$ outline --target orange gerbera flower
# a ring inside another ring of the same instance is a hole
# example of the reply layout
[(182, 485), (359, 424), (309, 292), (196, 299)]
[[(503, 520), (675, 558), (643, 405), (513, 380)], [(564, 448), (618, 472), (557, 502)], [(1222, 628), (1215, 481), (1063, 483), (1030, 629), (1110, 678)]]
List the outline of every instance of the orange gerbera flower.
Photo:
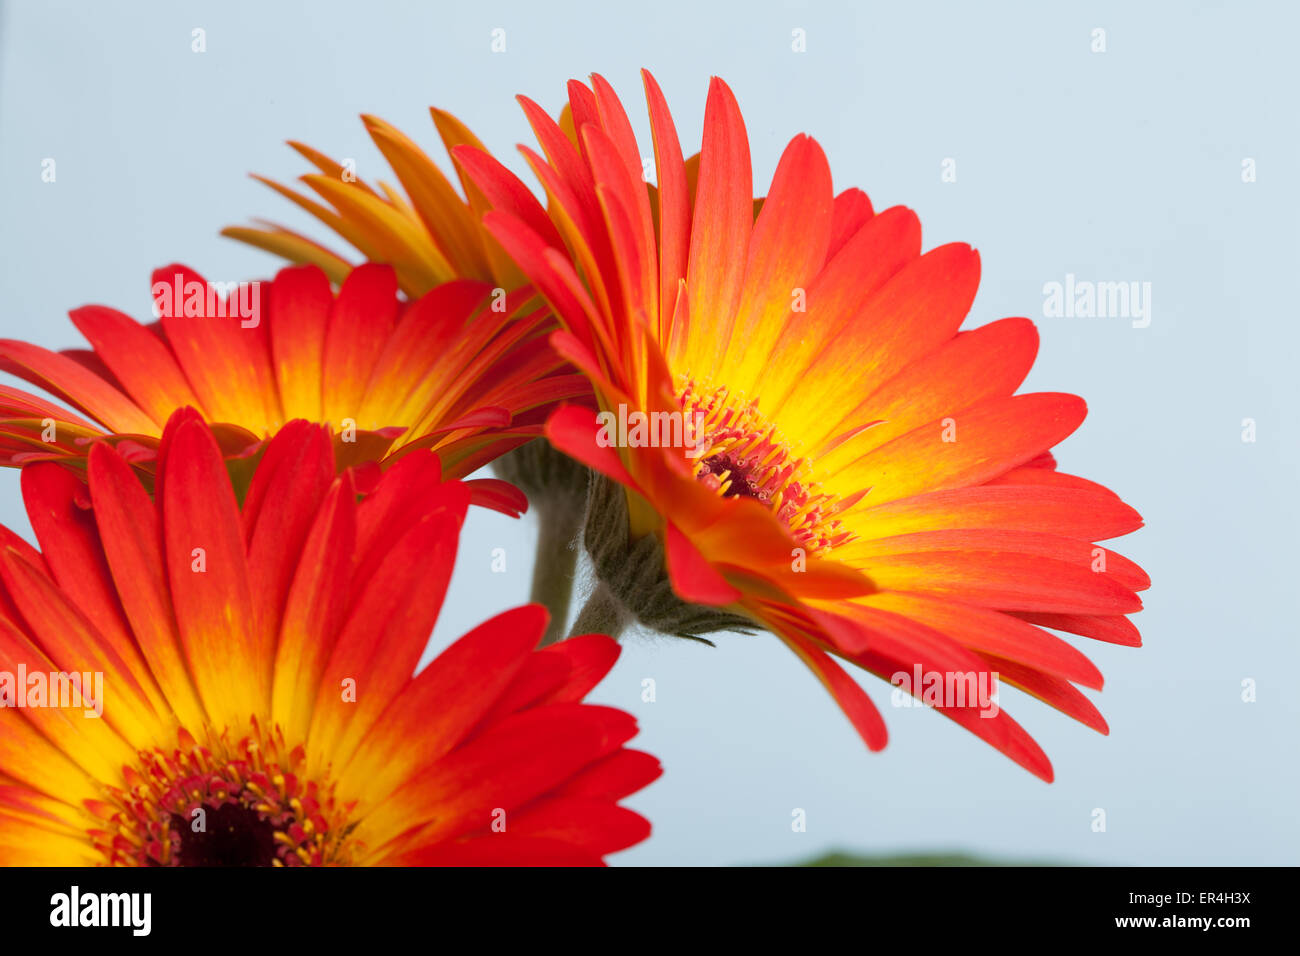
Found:
[[(658, 185), (646, 187), (640, 150), (624, 109), (604, 79), (568, 85), (574, 137), (533, 102), (520, 98), (543, 153), (522, 149), (549, 199), (549, 213), (499, 165), (460, 145), (452, 152), (495, 206), (484, 222), (550, 303), (565, 327), (552, 341), (594, 384), (604, 420), (581, 408), (561, 409), (546, 426), (554, 444), (626, 488), (626, 554), (644, 556), (651, 541), (679, 599), (761, 624), (778, 634), (827, 686), (872, 749), (885, 745), (884, 722), (857, 684), (834, 661), (838, 657), (908, 688), (1039, 776), (1051, 780), (1051, 763), (1020, 726), (988, 701), (927, 692), (966, 676), (986, 688), (1000, 678), (1104, 733), (1106, 722), (1075, 684), (1100, 689), (1103, 677), (1086, 657), (1050, 629), (1133, 646), (1141, 642), (1129, 619), (1149, 578), (1134, 564), (1094, 543), (1141, 527), (1139, 514), (1099, 484), (1057, 472), (1049, 451), (1084, 421), (1085, 402), (1065, 393), (1014, 394), (1030, 369), (1039, 342), (1032, 322), (1016, 317), (959, 332), (977, 290), (980, 258), (967, 244), (948, 244), (921, 254), (918, 217), (902, 206), (878, 213), (860, 189), (833, 192), (829, 166), (818, 142), (802, 134), (789, 142), (765, 199), (754, 200), (746, 129), (731, 90), (718, 78), (710, 86), (700, 155), (685, 161), (665, 100), (648, 72), (645, 78)], [(593, 552), (604, 583), (633, 615), (658, 628), (688, 619), (648, 605), (643, 570), (625, 571), (605, 551), (602, 526)]]
[(52, 462), (28, 465), (21, 476), (27, 509), (42, 552), (0, 530), (0, 865), (229, 865), (591, 863), (648, 835), (648, 823), (617, 803), (659, 775), (655, 758), (621, 747), (637, 730), (629, 714), (579, 702), (617, 657), (617, 644), (598, 634), (533, 653), (547, 613), (535, 604), (509, 611), (474, 629), (412, 678), (445, 594), (470, 493), (462, 483), (442, 482), (437, 457), (420, 449), (402, 458), (361, 499), (352, 469), (337, 475), (328, 430), (301, 420), (288, 424), (270, 443), (239, 506), (214, 435), (191, 408), (172, 416), (161, 439), (157, 492), (152, 500), (120, 452), (101, 440), (88, 453), (88, 486)]
[[(434, 161), (403, 133), (374, 116), (362, 116), (367, 131), (390, 166), (402, 190), (381, 182), (372, 188), (349, 161), (339, 162), (302, 143), (289, 143), (318, 170), (300, 178), (317, 199), (260, 176), (254, 176), (348, 241), (366, 260), (391, 264), (406, 295), (419, 296), (441, 283), (460, 278), (490, 282), (501, 290), (520, 290), (528, 280), (482, 225), (481, 216), (498, 197), (488, 198), (467, 174), (472, 170), (457, 162), (456, 171), (464, 199)], [(494, 461), (495, 473), (524, 491), (540, 527), (531, 598), (547, 605), (554, 613), (548, 643), (563, 634), (577, 554), (570, 546), (581, 525), (588, 482), (587, 471), (540, 440)], [(295, 262), (316, 264), (336, 281), (352, 267), (347, 259), (298, 232), (262, 220), (262, 228), (228, 227), (222, 233)], [(472, 132), (452, 115), (433, 108), (432, 117), (443, 144), (449, 150), (469, 146), (468, 161), (491, 172), (495, 163)], [(549, 396), (577, 387), (584, 403), (592, 403), (590, 385), (567, 364), (544, 381)], [(539, 330), (554, 331), (557, 327), (552, 319), (539, 321)]]
[[(151, 475), (161, 428), (175, 409), (191, 405), (203, 412), (231, 460), (250, 466), (263, 441), (289, 420), (299, 418), (332, 425), (340, 465), (394, 458), (423, 447), (437, 452), (449, 477), (460, 477), (539, 434), (546, 414), (557, 401), (586, 394), (590, 387), (545, 342), (554, 320), (531, 292), (522, 289), (508, 295), (484, 282), (466, 279), (443, 283), (410, 304), (398, 297), (393, 268), (367, 264), (347, 273), (336, 296), (324, 272), (316, 266), (283, 269), (271, 283), (243, 285), (226, 295), (188, 268), (176, 264), (154, 272), (153, 291), (158, 322), (147, 327), (108, 307), (92, 306), (73, 310), (71, 317), (93, 350), (56, 353), (21, 341), (0, 340), (0, 368), (26, 379), (93, 419), (93, 423), (23, 391), (0, 385), (0, 453), (9, 465), (50, 458), (82, 468), (91, 442), (109, 435), (134, 465)], [(523, 497), (502, 481), (473, 482), (477, 501), (511, 512), (525, 508)]]
[[(481, 214), (491, 205), (459, 166), (458, 177), (466, 198), (462, 198), (438, 166), (405, 135), (377, 117), (362, 115), (365, 127), (405, 191), (405, 196), (384, 182), (373, 188), (353, 168), (297, 141), (289, 144), (319, 170), (299, 178), (329, 206), (258, 174), (253, 177), (299, 206), (350, 243), (368, 261), (393, 264), (403, 291), (415, 298), (440, 284), (458, 278), (478, 279), (512, 291), (527, 282), (521, 271), (482, 227)], [(352, 266), (346, 259), (297, 231), (264, 221), (260, 227), (228, 227), (221, 233), (295, 262), (317, 264), (337, 283)], [(449, 114), (433, 108), (431, 117), (447, 150), (464, 145), (482, 151), (482, 144), (466, 126)]]

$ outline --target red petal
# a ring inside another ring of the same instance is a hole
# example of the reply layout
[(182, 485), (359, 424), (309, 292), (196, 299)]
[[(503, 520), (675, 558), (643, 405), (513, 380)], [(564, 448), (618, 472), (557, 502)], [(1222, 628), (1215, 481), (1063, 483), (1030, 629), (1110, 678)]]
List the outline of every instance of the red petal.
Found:
[(183, 406), (200, 404), (170, 350), (160, 338), (129, 317), (115, 310), (101, 306), (89, 306), (69, 312), (70, 318), (135, 401), (161, 426), (175, 409)]
[(357, 419), (373, 368), (396, 326), (398, 308), (396, 275), (390, 266), (377, 264), (364, 264), (352, 271), (344, 281), (332, 309), (323, 352), (322, 403), (325, 418), (339, 428), (345, 418)]
[[(359, 563), (352, 591), (352, 608), (327, 665), (313, 718), (311, 739), (337, 763), (347, 759), (390, 701), (410, 680), (436, 621), (450, 579), (464, 512), (425, 506), (423, 513), (416, 513), (410, 525), (386, 539), (370, 563), (370, 573)], [(358, 689), (354, 702), (344, 700), (341, 690), (344, 680), (354, 680)]]
[(25, 342), (3, 339), (0, 343), (0, 368), (33, 383), (72, 405), (112, 431), (123, 433), (157, 434), (158, 425), (132, 401), (115, 387), (70, 358)]
[(314, 522), (291, 567), (292, 581), (286, 585), (287, 596), (279, 623), (272, 689), (272, 715), (289, 739), (306, 739), (323, 673), (334, 647), (341, 627), (353, 604), (350, 587), (357, 536), (356, 491), (348, 472), (334, 481), (314, 518)]
[(518, 836), (559, 840), (599, 856), (619, 851), (642, 841), (651, 835), (650, 822), (635, 812), (605, 801), (583, 798), (553, 796), (537, 802), (509, 823), (510, 830)]
[(73, 473), (58, 465), (43, 463), (23, 468), (22, 489), (27, 512), (51, 575), (59, 588), (94, 625), (134, 678), (138, 676), (153, 708), (163, 714), (170, 708), (154, 683), (125, 618), (104, 554), (84, 483)]
[(562, 785), (583, 768), (613, 752), (637, 732), (634, 718), (612, 708), (574, 704), (556, 704), (515, 714), (453, 752), (392, 794), (384, 803), (385, 824), (365, 835), (373, 846), (424, 819), (432, 818), (418, 836), (420, 842), (444, 841), (490, 826), (495, 808), (510, 812)]
[(343, 773), (349, 799), (381, 799), (416, 773), (434, 764), (462, 741), (492, 707), (524, 665), (546, 626), (547, 611), (539, 605), (529, 605), (509, 610), (481, 624), (448, 647), (399, 693), (372, 729)]
[[(269, 348), (267, 334), (269, 299), (259, 286), (246, 286), (239, 300), (248, 295), (253, 315), (244, 320), (234, 308), (224, 307), (225, 315), (209, 314), (207, 299), (215, 296), (205, 279), (189, 268), (175, 263), (153, 272), (155, 302), (166, 298), (168, 306), (160, 321), (169, 345), (210, 420), (235, 423), (258, 431), (283, 419)], [(200, 290), (204, 300), (198, 315), (183, 315), (191, 290)], [(179, 283), (182, 297), (179, 303), (172, 302)], [(241, 383), (240, 388), (230, 388), (232, 381)], [(256, 320), (256, 325), (245, 326), (243, 322)]]
[(652, 129), (658, 186), (659, 262), (660, 271), (659, 288), (658, 341), (665, 343), (670, 340), (667, 333), (677, 295), (678, 284), (686, 275), (689, 247), (691, 211), (689, 191), (681, 149), (676, 129), (661, 90), (651, 74), (643, 69), (642, 74)]
[(330, 438), (326, 428), (299, 420), (288, 424), (270, 441), (251, 482), (244, 517), (247, 526), (248, 562), (255, 619), (260, 633), (277, 633), (289, 588), (299, 564), (306, 540), (336, 473)]
[(616, 801), (642, 789), (661, 776), (663, 772), (659, 759), (648, 753), (634, 750), (622, 749), (592, 765), (556, 791), (556, 795), (563, 795)]
[(319, 421), (322, 416), (322, 370), (327, 330), (333, 304), (333, 297), (328, 278), (318, 266), (310, 265), (282, 269), (271, 286), (269, 328), (271, 352), (285, 417)]
[(819, 679), (851, 722), (870, 750), (879, 751), (885, 747), (888, 737), (883, 719), (862, 688), (829, 656), (812, 641), (792, 633), (779, 633), (783, 641), (797, 654)]
[(826, 255), (827, 262), (833, 258), (844, 246), (874, 215), (873, 207), (866, 193), (856, 188), (848, 188), (835, 197), (830, 241)]
[(671, 522), (666, 525), (665, 542), (667, 569), (675, 591), (685, 602), (724, 607), (741, 599), (741, 592), (727, 581), (703, 556), (684, 534)]
[(221, 453), (208, 428), (197, 421), (184, 421), (164, 443), (161, 498), (167, 571), (182, 645), (201, 698), (213, 724), (233, 726), (268, 709), (275, 642), (273, 631), (258, 631), (255, 622), (239, 511)]
[(470, 503), (494, 510), (511, 517), (519, 517), (528, 510), (528, 501), (523, 492), (508, 482), (500, 479), (485, 478), (467, 480), (462, 483), (470, 489)]
[(753, 198), (749, 147), (743, 120), (732, 92), (720, 78), (712, 78), (704, 117), (704, 135), (691, 232), (687, 285), (693, 315), (704, 319), (692, 322), (693, 352), (720, 357), (726, 345), (726, 339), (713, 336), (717, 327), (728, 327), (739, 303), (753, 217)]
[(91, 447), (88, 458), (89, 488), (99, 535), (118, 595), (142, 653), (182, 725), (201, 726), (207, 717), (193, 684), (176, 627), (174, 610), (164, 567), (160, 523), (155, 506), (128, 465), (108, 444), (100, 443)]

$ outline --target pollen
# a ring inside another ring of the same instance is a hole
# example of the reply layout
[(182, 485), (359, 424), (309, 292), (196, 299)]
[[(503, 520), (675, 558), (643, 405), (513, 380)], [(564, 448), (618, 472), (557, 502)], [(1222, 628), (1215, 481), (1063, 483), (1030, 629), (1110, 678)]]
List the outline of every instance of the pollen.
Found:
[(140, 751), (135, 765), (124, 767), (121, 785), (106, 787), (103, 800), (88, 802), (87, 807), (103, 824), (87, 833), (110, 866), (294, 866), (347, 865), (358, 848), (347, 840), (349, 807), (336, 806), (332, 786), (302, 777), (305, 755), (302, 746), (288, 748), (279, 729), (267, 734), (254, 722), (249, 732), (236, 737), (226, 730), (202, 745), (186, 730), (179, 730), (177, 748)]
[(726, 387), (704, 388), (691, 379), (679, 381), (678, 396), (685, 420), (693, 426), (695, 478), (724, 497), (748, 497), (766, 506), (783, 524), (798, 544), (816, 555), (826, 553), (854, 537), (834, 516), (840, 503), (813, 479), (813, 464), (808, 458), (798, 456), (776, 425), (765, 418), (756, 403), (731, 394)]

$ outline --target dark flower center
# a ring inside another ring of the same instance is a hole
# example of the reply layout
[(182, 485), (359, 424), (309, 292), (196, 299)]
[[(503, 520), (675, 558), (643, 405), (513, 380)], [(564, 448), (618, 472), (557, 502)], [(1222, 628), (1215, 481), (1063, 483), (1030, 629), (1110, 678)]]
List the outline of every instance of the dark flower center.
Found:
[(237, 803), (228, 803), (216, 808), (204, 807), (201, 815), (195, 814), (188, 820), (177, 814), (171, 814), (172, 831), (180, 835), (180, 845), (175, 864), (184, 867), (249, 867), (272, 866), (276, 858), (275, 826), (257, 811)]
[(766, 504), (771, 501), (771, 492), (764, 486), (760, 484), (760, 478), (754, 474), (754, 463), (748, 458), (742, 458), (729, 454), (713, 455), (701, 462), (697, 472), (697, 477), (703, 479), (707, 476), (720, 476), (727, 481), (724, 497), (747, 497)]
[(842, 504), (813, 481), (811, 462), (795, 454), (776, 426), (762, 415), (755, 404), (732, 396), (725, 387), (701, 389), (691, 380), (679, 384), (678, 401), (694, 429), (695, 478), (724, 497), (742, 497), (757, 501), (770, 509), (800, 545), (818, 554), (843, 544), (851, 537), (834, 515)]
[(306, 754), (304, 746), (288, 747), (278, 727), (267, 733), (253, 720), (246, 736), (236, 737), (228, 731), (206, 734), (202, 745), (185, 729), (177, 731), (178, 747), (141, 751), (137, 765), (124, 767), (121, 786), (108, 786), (104, 800), (87, 801), (88, 810), (100, 821), (86, 833), (110, 865), (220, 867), (350, 864), (355, 850), (364, 848), (349, 839), (348, 808), (336, 805), (333, 784), (306, 775)]

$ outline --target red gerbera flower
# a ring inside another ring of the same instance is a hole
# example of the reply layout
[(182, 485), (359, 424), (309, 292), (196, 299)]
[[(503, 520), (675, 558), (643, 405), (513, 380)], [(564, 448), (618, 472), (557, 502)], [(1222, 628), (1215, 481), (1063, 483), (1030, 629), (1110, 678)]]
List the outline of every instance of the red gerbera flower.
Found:
[[(364, 265), (348, 273), (336, 295), (323, 272), (314, 266), (283, 269), (271, 283), (244, 286), (225, 295), (187, 267), (175, 265), (155, 271), (152, 285), (159, 321), (145, 326), (110, 308), (90, 305), (69, 314), (93, 348), (56, 353), (26, 342), (0, 339), (0, 368), (26, 379), (83, 413), (90, 421), (17, 389), (0, 385), (0, 459), (9, 465), (50, 458), (82, 469), (92, 441), (110, 436), (124, 456), (148, 476), (157, 468), (154, 460), (163, 425), (174, 410), (188, 405), (200, 410), (231, 460), (249, 459), (286, 422), (298, 417), (332, 426), (340, 466), (393, 459), (423, 447), (437, 452), (449, 477), (461, 477), (539, 434), (546, 414), (559, 401), (585, 395), (590, 389), (546, 344), (554, 320), (528, 289), (507, 294), (485, 282), (466, 279), (444, 283), (410, 304), (398, 297), (394, 271), (386, 265)], [(503, 481), (474, 481), (476, 500), (510, 512), (526, 507), (523, 497)]]
[(119, 450), (100, 440), (89, 448), (88, 483), (48, 461), (23, 468), (23, 491), (40, 552), (4, 528), (0, 568), (0, 864), (73, 865), (592, 863), (647, 836), (648, 823), (617, 803), (659, 775), (657, 760), (621, 746), (637, 732), (632, 716), (579, 702), (619, 654), (615, 642), (597, 634), (534, 653), (547, 613), (535, 605), (509, 611), (472, 630), (412, 678), (444, 597), (470, 495), (463, 483), (442, 481), (437, 456), (421, 449), (405, 455), (360, 498), (351, 468), (338, 475), (326, 428), (292, 421), (272, 439), (239, 506), (214, 435), (191, 408), (170, 417), (159, 444), (156, 494), (152, 500)]

